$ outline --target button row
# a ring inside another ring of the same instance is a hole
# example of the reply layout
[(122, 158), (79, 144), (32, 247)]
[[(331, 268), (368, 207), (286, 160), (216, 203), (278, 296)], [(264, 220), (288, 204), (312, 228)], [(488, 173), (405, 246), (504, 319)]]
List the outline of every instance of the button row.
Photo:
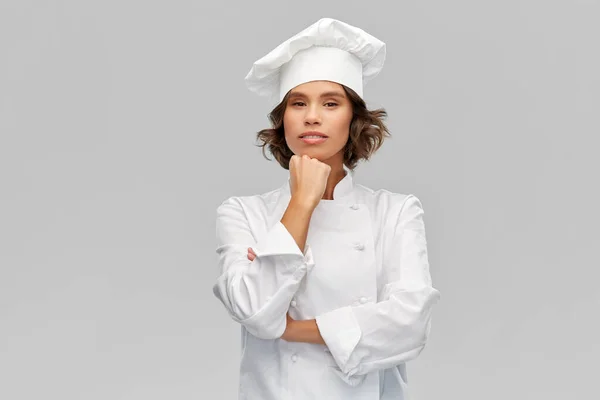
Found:
[(351, 304), (354, 306), (356, 306), (360, 304), (366, 304), (369, 300), (368, 298), (363, 296), (359, 298)]
[[(290, 356), (292, 362), (296, 362), (298, 359), (298, 355), (295, 353), (296, 354), (292, 354), (291, 357)], [(323, 350), (327, 353), (330, 353), (330, 351), (326, 345)]]
[[(355, 249), (360, 251), (364, 250), (364, 244), (360, 243), (355, 243), (354, 246)], [(353, 204), (349, 207), (353, 210), (357, 210), (361, 207), (357, 204)]]
[(358, 243), (358, 242), (354, 244), (354, 248), (357, 250), (361, 251), (364, 250), (364, 244), (360, 243)]

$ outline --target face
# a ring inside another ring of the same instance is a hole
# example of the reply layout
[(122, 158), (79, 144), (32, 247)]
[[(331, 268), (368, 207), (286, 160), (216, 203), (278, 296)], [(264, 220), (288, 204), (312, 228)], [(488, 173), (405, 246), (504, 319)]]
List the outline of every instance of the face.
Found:
[[(350, 127), (353, 115), (352, 105), (343, 88), (340, 84), (328, 81), (312, 81), (297, 86), (291, 90), (286, 106), (283, 122), (286, 142), (294, 154), (301, 156), (305, 154), (320, 161), (328, 163), (334, 167), (343, 162), (343, 151), (348, 139)], [(325, 135), (325, 139), (303, 138), (304, 135)]]

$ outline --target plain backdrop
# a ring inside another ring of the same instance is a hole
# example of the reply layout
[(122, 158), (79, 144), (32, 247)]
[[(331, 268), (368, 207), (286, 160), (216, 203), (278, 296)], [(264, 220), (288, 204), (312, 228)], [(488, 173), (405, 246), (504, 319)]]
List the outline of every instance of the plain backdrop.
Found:
[(369, 108), (385, 107), (392, 136), (370, 161), (359, 165), (354, 179), (367, 187), (417, 195), (424, 204), (431, 274), (442, 297), (434, 312), (430, 341), (419, 357), (407, 364), (412, 399), (600, 399), (597, 381), (600, 354), (599, 223), (600, 2), (591, 0), (417, 1), (265, 1), (211, 2), (183, 0), (55, 1), (0, 0), (0, 399), (76, 399), (80, 400), (237, 399), (241, 331), (211, 292), (216, 276), (215, 209), (228, 196), (259, 194), (279, 187), (289, 175), (274, 161), (268, 161), (256, 145), (255, 133), (268, 126), (269, 103), (246, 90), (243, 79), (254, 61), (319, 18), (330, 17), (358, 26), (387, 43), (388, 58), (381, 74), (364, 87)]

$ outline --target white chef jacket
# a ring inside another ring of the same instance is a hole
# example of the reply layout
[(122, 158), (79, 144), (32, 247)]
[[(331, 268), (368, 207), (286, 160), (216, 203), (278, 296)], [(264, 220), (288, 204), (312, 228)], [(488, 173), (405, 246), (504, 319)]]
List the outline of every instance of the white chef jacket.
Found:
[[(422, 205), (417, 196), (370, 189), (355, 182), (351, 172), (346, 169), (346, 175), (334, 188), (333, 200), (321, 200), (311, 216), (304, 254), (280, 220), (291, 198), (289, 179), (278, 189), (260, 195), (229, 197), (218, 207), (216, 229), (218, 262), (220, 274), (212, 290), (232, 318), (241, 325), (241, 358), (239, 388), (239, 400), (372, 399), (408, 399), (406, 362), (417, 357), (424, 347), (430, 332), (432, 307), (440, 298), (440, 292), (433, 288), (429, 269)], [(326, 345), (286, 341), (280, 338), (285, 330), (288, 309), (292, 318), (299, 320), (315, 319)], [(252, 262), (247, 258), (249, 246), (254, 250), (256, 257)]]

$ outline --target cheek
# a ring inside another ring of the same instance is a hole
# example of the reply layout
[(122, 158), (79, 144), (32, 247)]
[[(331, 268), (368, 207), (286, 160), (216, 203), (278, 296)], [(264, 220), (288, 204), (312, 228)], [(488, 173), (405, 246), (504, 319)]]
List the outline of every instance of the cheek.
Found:
[(284, 132), (286, 137), (288, 136), (288, 128), (291, 126), (288, 114), (284, 114), (283, 121), (282, 120)]
[(292, 122), (298, 118), (297, 111), (291, 108), (287, 108), (289, 109), (286, 109), (283, 115), (283, 120), (291, 123)]
[(336, 130), (337, 130), (341, 133), (343, 133), (340, 135), (345, 137), (349, 135), (349, 131), (352, 119), (352, 115), (348, 116), (347, 114), (343, 114), (338, 117), (335, 122), (336, 126)]
[[(283, 121), (284, 129), (287, 128), (292, 129), (294, 128), (295, 124), (295, 119), (293, 115), (289, 113), (285, 113), (287, 114), (284, 114)], [(287, 132), (288, 129), (286, 129)]]

